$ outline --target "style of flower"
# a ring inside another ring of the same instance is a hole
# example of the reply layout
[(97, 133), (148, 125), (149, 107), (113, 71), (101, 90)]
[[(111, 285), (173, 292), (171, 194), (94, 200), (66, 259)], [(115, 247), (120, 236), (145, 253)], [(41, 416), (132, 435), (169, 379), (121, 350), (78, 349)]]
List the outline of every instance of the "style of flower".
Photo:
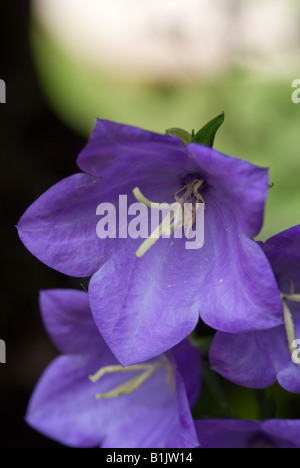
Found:
[(191, 448), (199, 445), (190, 409), (198, 397), (201, 383), (201, 362), (198, 350), (186, 339), (167, 353), (149, 361), (125, 368), (121, 367), (100, 335), (94, 323), (89, 307), (88, 296), (85, 292), (74, 290), (49, 290), (41, 293), (40, 302), (44, 323), (54, 343), (63, 354), (55, 359), (42, 376), (32, 396), (28, 409), (26, 419), (31, 426), (45, 435), (63, 444), (74, 447), (86, 447), (127, 448), (158, 447)]
[[(19, 222), (18, 227), (20, 237), (27, 248), (44, 263), (65, 274), (78, 277), (92, 276), (89, 287), (90, 304), (95, 321), (101, 334), (119, 361), (126, 366), (141, 362), (163, 353), (183, 340), (194, 330), (200, 317), (208, 325), (218, 330), (234, 333), (266, 329), (282, 324), (281, 301), (276, 282), (266, 257), (253, 239), (261, 229), (268, 186), (268, 171), (241, 160), (223, 155), (211, 148), (191, 142), (187, 144), (175, 136), (162, 135), (99, 119), (87, 145), (78, 157), (78, 165), (83, 172), (63, 180), (45, 193), (28, 209)], [(99, 203), (109, 202), (117, 206), (120, 194), (128, 195), (128, 202), (180, 203), (205, 203), (205, 245), (199, 250), (185, 250), (185, 240), (161, 238), (154, 243), (147, 240), (142, 244), (139, 239), (99, 239), (96, 234), (96, 209)]]
[(215, 337), (210, 350), (210, 361), (213, 369), (236, 384), (252, 388), (264, 388), (273, 384), (276, 379), (283, 388), (293, 393), (300, 393), (300, 303), (300, 224), (271, 238), (262, 244), (262, 248), (272, 267), (281, 292), (282, 302), (282, 314), (284, 318), (284, 325), (268, 330), (263, 330), (249, 333), (233, 334), (218, 332)]
[(300, 440), (299, 436), (300, 430), (300, 420), (276, 420), (276, 419), (260, 422), (236, 420), (212, 420), (200, 420), (195, 422), (200, 444), (202, 448), (300, 448)]

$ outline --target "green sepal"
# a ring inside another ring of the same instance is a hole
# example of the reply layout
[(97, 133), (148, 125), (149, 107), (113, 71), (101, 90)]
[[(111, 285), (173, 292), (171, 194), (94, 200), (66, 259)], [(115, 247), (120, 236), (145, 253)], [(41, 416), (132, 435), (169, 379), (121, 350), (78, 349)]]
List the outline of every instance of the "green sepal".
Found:
[(188, 132), (185, 130), (178, 128), (171, 128), (166, 130), (166, 135), (174, 136), (181, 139), (185, 144), (186, 144), (190, 143), (192, 139), (192, 135)]
[(220, 115), (213, 119), (209, 122), (203, 127), (192, 137), (191, 142), (194, 143), (200, 144), (206, 146), (213, 147), (214, 142), (216, 134), (218, 130), (224, 122), (225, 114), (223, 111)]

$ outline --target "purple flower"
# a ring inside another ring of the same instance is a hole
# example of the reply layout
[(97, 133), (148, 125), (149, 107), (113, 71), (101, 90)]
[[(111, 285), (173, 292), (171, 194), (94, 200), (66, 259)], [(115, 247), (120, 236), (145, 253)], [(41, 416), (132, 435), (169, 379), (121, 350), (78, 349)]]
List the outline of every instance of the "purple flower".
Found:
[(282, 311), (286, 324), (272, 329), (240, 334), (230, 334), (218, 332), (215, 337), (210, 350), (210, 361), (213, 368), (226, 378), (239, 385), (254, 388), (263, 388), (272, 385), (276, 379), (283, 388), (294, 393), (300, 393), (300, 349), (297, 353), (297, 345), (294, 341), (300, 338), (300, 226), (296, 226), (269, 239), (262, 247), (273, 268), (282, 297), (283, 306)]
[(231, 420), (212, 420), (200, 420), (195, 422), (200, 444), (202, 448), (300, 448), (300, 420), (270, 420), (262, 422)]
[[(166, 351), (181, 341), (194, 330), (200, 315), (204, 322), (216, 329), (228, 332), (242, 332), (273, 327), (282, 324), (280, 296), (269, 264), (259, 246), (251, 239), (257, 235), (262, 226), (264, 206), (268, 188), (268, 171), (241, 160), (225, 156), (211, 148), (194, 143), (184, 144), (179, 138), (147, 132), (137, 128), (98, 120), (95, 129), (86, 147), (79, 156), (78, 165), (84, 172), (65, 179), (46, 192), (28, 209), (18, 224), (19, 234), (26, 247), (43, 262), (65, 274), (82, 277), (92, 275), (89, 290), (91, 308), (96, 323), (103, 337), (122, 364), (127, 365), (149, 359)], [(185, 239), (159, 239), (150, 249), (143, 244), (141, 259), (136, 254), (142, 242), (138, 239), (99, 239), (96, 234), (96, 208), (100, 203), (109, 202), (117, 206), (120, 194), (128, 196), (128, 204), (137, 201), (133, 194), (133, 189), (139, 201), (146, 197), (150, 201), (172, 203), (179, 198), (181, 203), (186, 200), (205, 203), (205, 240), (203, 248), (198, 250), (185, 250)]]
[(52, 362), (41, 378), (30, 401), (26, 419), (29, 424), (43, 434), (66, 445), (77, 447), (174, 447), (194, 447), (199, 446), (190, 409), (197, 399), (201, 381), (201, 363), (198, 351), (187, 339), (168, 352), (150, 361), (124, 369), (119, 364), (99, 334), (90, 312), (87, 294), (81, 291), (71, 290), (49, 290), (41, 293), (40, 303), (44, 323), (55, 344), (63, 354)]

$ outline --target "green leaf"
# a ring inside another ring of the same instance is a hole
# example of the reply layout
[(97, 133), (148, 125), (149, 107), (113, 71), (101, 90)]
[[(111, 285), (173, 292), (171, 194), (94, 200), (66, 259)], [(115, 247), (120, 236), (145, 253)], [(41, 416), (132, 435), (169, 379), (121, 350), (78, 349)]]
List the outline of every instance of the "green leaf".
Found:
[(191, 142), (201, 144), (206, 146), (213, 147), (215, 136), (218, 130), (223, 123), (224, 122), (225, 114), (223, 111), (222, 114), (213, 119), (209, 122), (196, 133), (192, 139)]

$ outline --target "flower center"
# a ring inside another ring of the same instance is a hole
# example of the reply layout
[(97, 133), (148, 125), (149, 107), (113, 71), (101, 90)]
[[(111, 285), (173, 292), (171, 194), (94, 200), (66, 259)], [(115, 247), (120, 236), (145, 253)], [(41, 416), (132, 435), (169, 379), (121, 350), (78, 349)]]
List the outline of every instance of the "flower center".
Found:
[(146, 198), (137, 186), (133, 191), (133, 193), (137, 201), (152, 209), (159, 210), (168, 210), (168, 213), (165, 217), (162, 222), (150, 235), (139, 248), (136, 253), (137, 257), (142, 257), (157, 241), (160, 237), (164, 236), (169, 237), (176, 229), (184, 227), (188, 238), (195, 222), (197, 210), (199, 207), (199, 203), (204, 203), (204, 209), (206, 209), (206, 204), (202, 195), (201, 190), (206, 182), (202, 179), (189, 180), (185, 178), (187, 182), (182, 188), (175, 192), (174, 196), (175, 202), (171, 204), (165, 203), (158, 203), (152, 202)]
[(118, 397), (122, 395), (130, 394), (139, 389), (155, 372), (164, 367), (167, 371), (166, 380), (166, 384), (172, 385), (173, 382), (174, 370), (167, 358), (164, 355), (161, 360), (154, 363), (148, 363), (140, 364), (124, 367), (120, 365), (115, 365), (103, 367), (96, 373), (88, 377), (93, 384), (98, 381), (104, 376), (112, 373), (116, 373), (139, 372), (139, 374), (124, 383), (105, 393), (101, 394), (100, 393), (96, 394), (96, 399), (109, 399)]
[(287, 337), (291, 354), (294, 362), (300, 365), (300, 360), (298, 357), (295, 362), (295, 352), (297, 349), (296, 342), (295, 329), (293, 317), (292, 313), (287, 303), (288, 301), (293, 302), (300, 302), (300, 294), (295, 294), (295, 289), (293, 280), (289, 280), (291, 285), (290, 290), (290, 294), (281, 293), (281, 296), (283, 304), (284, 320)]

